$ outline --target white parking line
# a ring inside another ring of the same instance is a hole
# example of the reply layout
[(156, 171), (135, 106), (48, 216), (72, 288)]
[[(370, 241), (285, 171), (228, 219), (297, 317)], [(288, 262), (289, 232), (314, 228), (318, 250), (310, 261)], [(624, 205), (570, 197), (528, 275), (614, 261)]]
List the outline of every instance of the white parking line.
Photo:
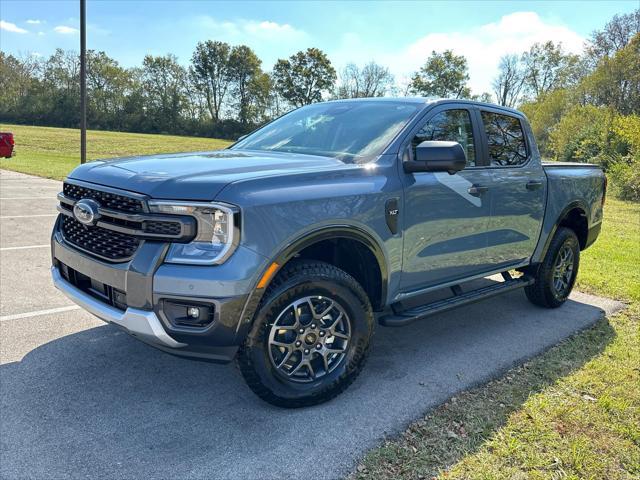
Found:
[(13, 320), (27, 318), (44, 315), (64, 312), (76, 310), (80, 309), (80, 307), (76, 305), (61, 307), (57, 308), (28, 312), (17, 314), (0, 316), (0, 322)]
[(0, 219), (5, 219), (22, 218), (43, 217), (54, 217), (58, 215), (59, 214), (37, 214), (35, 215), (24, 215), (4, 216), (0, 216)]
[(4, 247), (0, 248), (0, 252), (1, 251), (20, 250), (37, 248), (41, 248), (50, 247), (50, 244), (46, 244), (44, 245), (40, 245), (24, 246), (8, 247)]
[(32, 200), (47, 199), (51, 199), (56, 200), (56, 197), (52, 195), (53, 196), (35, 197), (4, 197), (0, 198), (0, 200)]

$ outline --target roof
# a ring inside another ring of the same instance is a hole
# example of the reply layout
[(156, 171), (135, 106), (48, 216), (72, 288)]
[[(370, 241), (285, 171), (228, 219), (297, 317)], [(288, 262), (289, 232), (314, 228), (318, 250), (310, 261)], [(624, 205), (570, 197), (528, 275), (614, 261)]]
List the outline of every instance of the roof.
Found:
[(345, 102), (389, 102), (411, 104), (421, 104), (428, 105), (448, 103), (453, 102), (495, 108), (522, 116), (522, 112), (512, 108), (491, 103), (481, 102), (473, 100), (453, 98), (425, 97), (369, 97), (365, 98), (342, 99), (328, 101), (332, 103)]

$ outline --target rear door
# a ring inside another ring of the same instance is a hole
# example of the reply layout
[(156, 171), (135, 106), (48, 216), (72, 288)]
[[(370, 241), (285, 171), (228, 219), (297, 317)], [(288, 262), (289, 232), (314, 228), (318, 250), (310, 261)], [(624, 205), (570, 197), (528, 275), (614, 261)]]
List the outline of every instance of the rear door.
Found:
[(483, 190), (492, 180), (492, 172), (481, 163), (480, 126), (472, 120), (476, 116), (475, 107), (462, 103), (436, 107), (428, 113), (423, 121), (419, 122), (402, 149), (404, 161), (414, 158), (416, 145), (426, 140), (438, 140), (455, 141), (461, 144), (467, 156), (467, 167), (454, 175), (444, 172), (401, 173), (405, 189), (403, 215), (404, 235), (403, 269), (401, 287), (404, 291), (411, 291), (490, 270), (486, 257), (487, 235), (490, 219), (490, 191)]
[(537, 244), (543, 219), (547, 184), (538, 153), (532, 149), (533, 139), (520, 118), (503, 110), (482, 107), (477, 114), (483, 127), (483, 154), (491, 175), (490, 186), (492, 204), (490, 227), (488, 233), (487, 261), (498, 267), (524, 262), (531, 256)]

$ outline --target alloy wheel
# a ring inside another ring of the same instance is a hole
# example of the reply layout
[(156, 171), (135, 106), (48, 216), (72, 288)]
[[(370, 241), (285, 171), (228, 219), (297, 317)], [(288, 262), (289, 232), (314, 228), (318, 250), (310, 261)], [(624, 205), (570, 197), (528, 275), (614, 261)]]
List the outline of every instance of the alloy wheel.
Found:
[(569, 291), (572, 279), (574, 268), (574, 253), (572, 249), (569, 245), (565, 244), (560, 250), (556, 258), (553, 270), (553, 286), (557, 297), (565, 296)]
[(306, 296), (293, 302), (283, 309), (270, 328), (268, 343), (269, 356), (273, 365), (282, 376), (291, 381), (304, 383), (318, 380), (330, 373), (341, 363), (346, 355), (351, 337), (351, 322), (344, 309), (337, 301), (325, 296)]

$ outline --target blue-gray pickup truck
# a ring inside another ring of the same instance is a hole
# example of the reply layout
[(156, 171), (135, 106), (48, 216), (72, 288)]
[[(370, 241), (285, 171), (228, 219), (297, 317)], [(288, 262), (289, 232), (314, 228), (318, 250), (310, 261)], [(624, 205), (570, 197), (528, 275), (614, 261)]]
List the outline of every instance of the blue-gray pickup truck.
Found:
[(324, 402), (349, 387), (363, 367), (375, 326), (402, 326), (452, 308), (521, 288), (532, 303), (549, 309), (561, 306), (572, 290), (577, 275), (580, 253), (597, 239), (602, 222), (607, 178), (596, 165), (543, 163), (525, 115), (515, 110), (472, 101), (411, 99), (360, 99), (313, 104), (290, 112), (246, 136), (225, 150), (127, 158), (83, 164), (70, 173), (59, 196), (59, 216), (52, 235), (52, 274), (55, 285), (82, 308), (167, 353), (206, 361), (227, 362), (236, 358), (247, 384), (261, 399), (282, 407), (301, 407)]

